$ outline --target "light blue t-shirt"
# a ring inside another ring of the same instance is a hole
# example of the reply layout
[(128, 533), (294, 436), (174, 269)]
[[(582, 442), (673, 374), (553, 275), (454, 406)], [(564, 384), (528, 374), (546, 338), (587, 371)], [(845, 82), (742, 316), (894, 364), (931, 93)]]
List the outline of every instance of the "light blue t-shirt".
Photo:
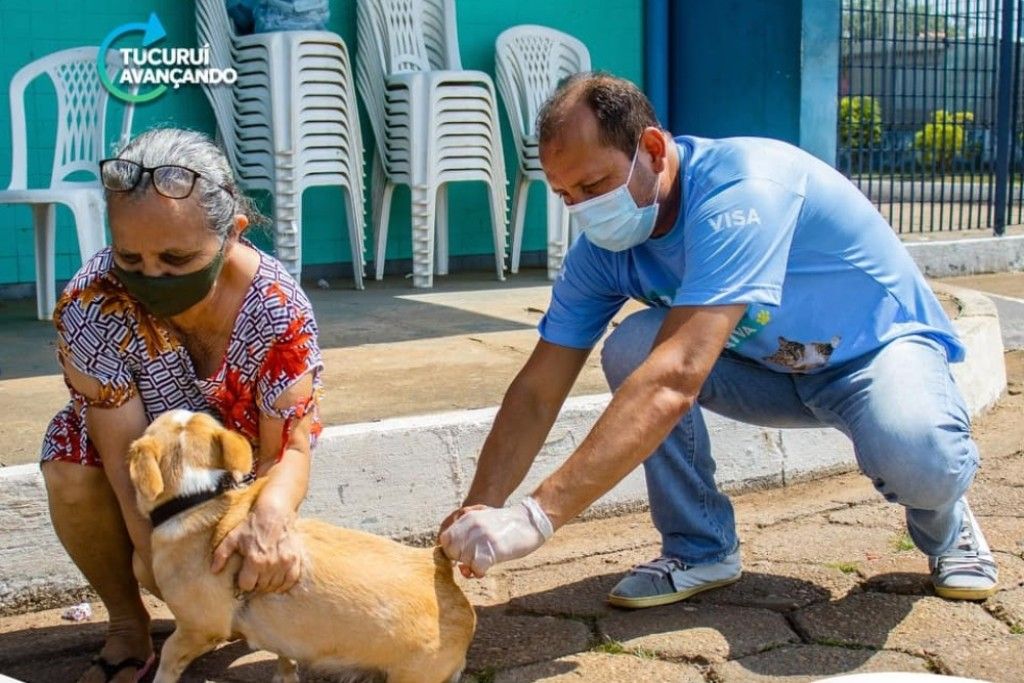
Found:
[(597, 248), (582, 235), (571, 248), (553, 288), (550, 306), (539, 327), (543, 340), (572, 348), (590, 348), (599, 340), (610, 320), (629, 297), (659, 307), (749, 304), (726, 345), (729, 349), (779, 372), (810, 372), (866, 354), (899, 337), (914, 334), (930, 336), (943, 344), (952, 363), (963, 360), (964, 349), (931, 289), (889, 225), (862, 193), (836, 170), (802, 150), (779, 141), (759, 138), (706, 139), (678, 136), (682, 193), (680, 216), (670, 233), (619, 253)]

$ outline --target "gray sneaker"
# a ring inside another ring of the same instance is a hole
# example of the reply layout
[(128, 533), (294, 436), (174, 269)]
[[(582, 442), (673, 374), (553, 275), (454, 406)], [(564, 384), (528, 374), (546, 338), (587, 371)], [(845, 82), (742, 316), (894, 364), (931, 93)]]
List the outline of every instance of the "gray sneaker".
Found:
[(636, 609), (668, 604), (683, 600), (703, 591), (728, 585), (738, 581), (741, 576), (741, 554), (738, 548), (721, 562), (710, 564), (688, 565), (676, 558), (662, 556), (650, 562), (637, 565), (612, 589), (608, 596), (608, 602), (614, 606)]
[(936, 594), (947, 599), (966, 600), (983, 600), (995, 593), (998, 580), (998, 569), (992, 554), (981, 530), (965, 499), (963, 505), (963, 519), (959, 536), (954, 546), (942, 555), (929, 557), (929, 564), (933, 586)]

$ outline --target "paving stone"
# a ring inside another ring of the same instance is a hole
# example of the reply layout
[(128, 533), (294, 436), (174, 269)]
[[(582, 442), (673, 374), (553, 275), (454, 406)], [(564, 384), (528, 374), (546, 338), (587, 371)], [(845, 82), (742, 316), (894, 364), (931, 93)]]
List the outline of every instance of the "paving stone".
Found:
[[(238, 683), (271, 680), (277, 668), (277, 656), (267, 651), (251, 651), (244, 642), (235, 642), (220, 647), (216, 650), (197, 659), (188, 669), (182, 681), (197, 680), (209, 683)], [(302, 680), (311, 683), (311, 678), (307, 675), (303, 675)]]
[(894, 542), (897, 537), (891, 530), (815, 522), (799, 521), (780, 524), (763, 530), (756, 536), (745, 541), (743, 548), (745, 555), (753, 559), (762, 559), (783, 562), (806, 562), (824, 565), (836, 565), (880, 558), (894, 552)]
[(514, 610), (545, 614), (583, 617), (607, 615), (615, 610), (607, 603), (606, 596), (610, 590), (630, 568), (637, 564), (651, 559), (651, 550), (633, 549), (610, 554), (582, 557), (571, 563), (539, 567), (510, 573), (509, 580), (512, 597), (509, 604)]
[(986, 601), (985, 606), (989, 612), (1002, 621), (1019, 630), (1024, 631), (1024, 588), (1013, 588), (1015, 589), (1001, 591)]
[(899, 650), (914, 654), (936, 653), (952, 648), (970, 647), (972, 643), (1009, 633), (1008, 627), (997, 620), (976, 603), (947, 601), (939, 598), (869, 593), (855, 594), (834, 603), (814, 605), (799, 611), (793, 617), (793, 624), (806, 640), (824, 644)]
[(999, 569), (999, 587), (1003, 590), (1024, 586), (1024, 560), (1017, 555), (1003, 552), (995, 552), (994, 556)]
[(494, 683), (531, 683), (535, 682), (566, 683), (572, 681), (650, 683), (703, 683), (705, 679), (694, 666), (686, 664), (666, 662), (625, 654), (584, 653), (573, 656), (498, 673), (494, 679)]
[(810, 683), (823, 677), (859, 673), (884, 672), (908, 672), (925, 673), (929, 672), (927, 660), (903, 653), (890, 651), (862, 650), (818, 645), (795, 645), (775, 649), (740, 659), (712, 665), (710, 677), (718, 683)]
[[(1020, 428), (1024, 418), (1024, 395), (1004, 395), (995, 408), (977, 417), (972, 420), (972, 432), (982, 454), (982, 471), (995, 467), (998, 462), (1015, 457), (1024, 449), (1024, 440)], [(1010, 382), (1016, 383), (1018, 390), (1023, 377), (1019, 350), (1005, 355)]]
[(862, 586), (867, 591), (904, 595), (933, 596), (927, 557), (920, 552), (908, 551), (893, 554), (857, 564), (858, 572), (863, 580)]
[[(207, 683), (247, 683), (270, 680), (276, 670), (277, 655), (264, 651), (251, 651), (244, 642), (237, 641), (224, 645), (194, 661), (183, 676), (181, 681), (203, 681)], [(54, 683), (58, 681), (75, 681), (86, 669), (95, 651), (90, 649), (46, 657), (45, 669), (41, 670), (39, 661), (24, 661), (0, 668), (2, 673), (28, 683)], [(321, 679), (304, 675), (302, 680), (311, 683)], [(162, 644), (163, 637), (156, 641), (158, 649)]]
[(1020, 517), (998, 516), (985, 516), (977, 519), (988, 542), (992, 550), (1008, 552), (1024, 558), (1024, 521)]
[(712, 662), (741, 657), (788, 643), (799, 642), (799, 638), (789, 627), (783, 616), (769, 610), (713, 605), (677, 604), (629, 612), (618, 612), (599, 621), (598, 627), (603, 637), (622, 644), (627, 650), (647, 652), (661, 657), (699, 662)]
[[(934, 596), (926, 555), (915, 552), (902, 552), (894, 555), (863, 563), (857, 563), (858, 572), (863, 579), (861, 586), (867, 591), (903, 595)], [(1013, 588), (1024, 584), (1024, 561), (1017, 556), (1002, 552), (996, 551), (994, 556), (999, 567), (1000, 578), (999, 585), (1002, 590)]]
[(729, 586), (701, 593), (690, 599), (690, 603), (730, 605), (788, 611), (819, 602), (839, 599), (858, 588), (859, 576), (855, 573), (845, 573), (837, 568), (799, 563), (774, 562), (762, 560), (744, 563), (744, 573), (740, 581)]
[(645, 548), (652, 551), (650, 559), (660, 552), (660, 535), (654, 527), (647, 512), (629, 514), (618, 517), (587, 521), (569, 524), (561, 528), (556, 535), (536, 552), (525, 557), (502, 565), (504, 571), (512, 571), (559, 563), (598, 553), (609, 553), (628, 549)]
[(464, 578), (458, 570), (454, 572), (455, 581), (463, 591), (472, 604), (476, 607), (491, 607), (508, 603), (510, 594), (507, 575), (499, 570), (490, 572), (485, 577), (468, 579)]
[(476, 634), (468, 654), (468, 669), (473, 670), (506, 668), (548, 660), (590, 649), (591, 641), (591, 632), (587, 625), (579, 621), (547, 616), (516, 616), (504, 614), (486, 608), (478, 611), (478, 622)]
[(878, 503), (857, 505), (825, 513), (825, 518), (829, 523), (866, 527), (876, 527), (888, 529), (894, 532), (901, 532), (906, 529), (906, 525), (903, 507), (895, 504)]
[(745, 521), (737, 520), (736, 525), (737, 534), (742, 544), (742, 539), (744, 539), (758, 533), (762, 526), (751, 522), (749, 520)]
[(734, 500), (737, 522), (765, 527), (831, 510), (837, 510), (849, 505), (877, 501), (880, 496), (865, 476), (853, 473), (810, 482), (804, 482), (776, 489), (746, 493)]
[(1019, 452), (999, 459), (993, 462), (986, 457), (977, 475), (976, 481), (998, 483), (1009, 485), (1024, 486), (1024, 452)]
[(938, 660), (951, 674), (979, 679), (995, 683), (1019, 683), (1024, 680), (1024, 635), (1009, 635), (984, 640), (965, 646), (955, 647), (938, 652)]
[(999, 484), (979, 481), (973, 484), (969, 493), (971, 507), (977, 517), (983, 517), (988, 515), (1017, 517), (1019, 521), (1024, 517), (1024, 486)]
[[(978, 433), (985, 463), (971, 497), (1001, 567), (1001, 592), (983, 604), (955, 603), (930, 597), (925, 557), (915, 551), (896, 553), (891, 542), (902, 527), (899, 507), (884, 505), (866, 478), (858, 474), (737, 496), (736, 505), (748, 572), (740, 583), (678, 605), (639, 612), (605, 612), (604, 593), (629, 566), (657, 554), (658, 537), (646, 513), (569, 525), (536, 554), (498, 568), (485, 579), (463, 584), (478, 608), (480, 624), (469, 665), (490, 680), (691, 681), (697, 665), (589, 650), (598, 638), (585, 620), (508, 613), (515, 593), (516, 608), (598, 615), (601, 633), (614, 631), (629, 648), (662, 652), (663, 656), (712, 663), (711, 671), (701, 670), (717, 683), (740, 681), (800, 681), (858, 671), (925, 671), (925, 653), (948, 672), (1003, 683), (1024, 683), (1024, 637), (1010, 633), (1024, 613), (1024, 458), (1021, 454), (1024, 396), (1017, 396), (1013, 417), (1002, 407)], [(57, 611), (0, 618), (0, 671), (34, 683), (74, 680), (102, 641), (105, 615), (99, 607), (92, 623), (61, 622)], [(190, 674), (214, 683), (237, 683), (270, 679), (275, 656), (234, 643), (222, 647), (197, 661)], [(779, 612), (796, 609), (789, 617), (801, 633), (815, 634), (828, 643), (862, 643), (885, 650), (801, 644)], [(154, 626), (161, 639), (170, 631), (171, 622), (163, 617)], [(857, 574), (841, 572), (839, 566), (856, 566)], [(858, 593), (857, 578), (873, 592)]]

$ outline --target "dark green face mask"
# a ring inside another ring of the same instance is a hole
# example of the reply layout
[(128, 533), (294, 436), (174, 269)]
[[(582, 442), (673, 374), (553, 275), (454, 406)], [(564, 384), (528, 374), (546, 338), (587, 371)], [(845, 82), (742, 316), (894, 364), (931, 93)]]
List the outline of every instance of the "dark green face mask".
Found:
[(141, 273), (125, 270), (114, 264), (113, 270), (127, 291), (144, 307), (157, 318), (167, 318), (180, 314), (198, 303), (209, 293), (221, 271), (224, 259), (224, 244), (208, 265), (197, 271), (183, 275), (147, 276)]

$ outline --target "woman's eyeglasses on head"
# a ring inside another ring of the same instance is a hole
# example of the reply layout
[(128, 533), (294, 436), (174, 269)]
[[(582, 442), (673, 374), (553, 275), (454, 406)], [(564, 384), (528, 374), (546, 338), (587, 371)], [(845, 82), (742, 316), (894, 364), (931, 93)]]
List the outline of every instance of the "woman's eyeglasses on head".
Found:
[[(204, 177), (201, 173), (188, 168), (176, 165), (162, 165), (154, 167), (147, 167), (127, 159), (112, 158), (103, 160), (99, 163), (101, 181), (104, 188), (112, 192), (129, 192), (135, 189), (141, 181), (145, 173), (149, 173), (154, 188), (160, 195), (174, 199), (184, 199), (191, 195), (197, 178)], [(215, 183), (220, 188), (232, 195), (233, 193), (228, 187)]]

